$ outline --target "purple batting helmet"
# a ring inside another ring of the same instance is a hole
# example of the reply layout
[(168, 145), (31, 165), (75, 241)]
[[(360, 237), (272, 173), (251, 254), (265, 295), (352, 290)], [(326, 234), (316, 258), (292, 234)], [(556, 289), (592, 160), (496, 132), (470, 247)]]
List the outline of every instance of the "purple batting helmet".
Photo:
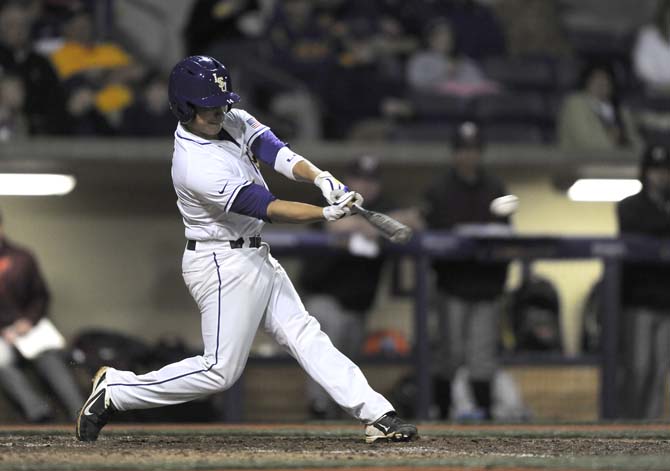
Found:
[(240, 97), (232, 91), (231, 79), (225, 66), (216, 59), (206, 56), (191, 56), (184, 59), (175, 65), (170, 75), (168, 92), (171, 111), (182, 122), (189, 122), (195, 115), (195, 107), (211, 108), (231, 105), (240, 101)]

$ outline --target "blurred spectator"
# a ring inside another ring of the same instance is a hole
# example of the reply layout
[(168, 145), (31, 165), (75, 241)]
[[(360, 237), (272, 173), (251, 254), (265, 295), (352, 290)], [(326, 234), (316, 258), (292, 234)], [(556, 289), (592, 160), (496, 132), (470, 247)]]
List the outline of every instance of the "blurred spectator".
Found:
[(273, 129), (279, 129), (281, 133), (293, 139), (316, 140), (322, 138), (323, 128), (320, 104), (315, 96), (310, 93), (302, 84), (296, 84), (296, 88), (291, 89), (291, 87), (281, 88), (294, 82), (289, 78), (272, 92), (267, 111), (272, 114), (267, 116), (267, 122), (271, 124)]
[(27, 120), (24, 114), (23, 110), (25, 106), (25, 90), (22, 80), (17, 76), (0, 72), (0, 142), (26, 136), (28, 132)]
[(425, 27), (427, 20), (435, 16), (440, 16), (427, 11), (428, 7), (425, 1), (417, 1), (409, 2), (401, 0), (370, 0), (373, 9), (377, 10), (379, 15), (392, 18), (399, 23), (401, 28), (407, 35), (415, 38), (415, 41), (419, 39), (421, 33)]
[(31, 37), (36, 50), (43, 55), (47, 55), (51, 53), (55, 44), (58, 44), (60, 37), (60, 16), (63, 6), (60, 2), (55, 5), (50, 0), (28, 0), (23, 3), (28, 13), (32, 23), (31, 32)]
[[(328, 92), (330, 84), (335, 81), (331, 73), (336, 62), (336, 41), (332, 34), (333, 19), (328, 11), (320, 12), (316, 3), (308, 0), (288, 0), (275, 3), (268, 22), (267, 33), (269, 40), (261, 49), (260, 59), (250, 61), (244, 58), (238, 64), (239, 86), (248, 90), (246, 95), (255, 101), (254, 106), (282, 118), (273, 120), (271, 115), (268, 120), (275, 127), (284, 128), (284, 134), (307, 139), (320, 139), (325, 127), (322, 123), (323, 108), (321, 98)], [(290, 130), (286, 128), (284, 118), (290, 123)]]
[(507, 52), (504, 33), (499, 20), (491, 7), (477, 0), (446, 0), (442, 1), (424, 0), (420, 3), (425, 4), (424, 24), (437, 17), (447, 17), (451, 22), (456, 43), (463, 54), (476, 60), (503, 55)]
[(28, 132), (33, 135), (38, 134), (59, 134), (65, 132), (67, 124), (64, 91), (49, 61), (33, 51), (30, 35), (31, 23), (30, 15), (21, 2), (12, 1), (4, 3), (0, 11), (0, 69), (12, 74), (21, 78), (25, 91), (22, 109), (26, 112), (28, 124)]
[(147, 67), (169, 72), (170, 66), (183, 58), (187, 55), (184, 34), (184, 28), (189, 19), (189, 15), (193, 8), (194, 0), (183, 1), (179, 0), (115, 0), (111, 2), (95, 2), (96, 19), (102, 28), (103, 37), (113, 37), (123, 44), (128, 51), (132, 51), (133, 57)]
[(440, 94), (449, 94), (467, 96), (495, 92), (498, 88), (496, 84), (486, 79), (483, 73), (475, 62), (462, 54), (452, 34), (452, 24), (444, 18), (439, 18), (429, 24), (424, 33), (425, 49), (418, 51), (411, 56), (407, 65), (407, 80), (410, 86), (416, 91)]
[(200, 55), (213, 52), (212, 48), (217, 48), (218, 56), (222, 57), (227, 65), (232, 65), (234, 61), (231, 56), (237, 56), (244, 51), (248, 52), (245, 41), (260, 34), (263, 27), (263, 21), (258, 0), (196, 0), (193, 6), (184, 33), (188, 55)]
[(131, 56), (119, 46), (113, 43), (100, 43), (95, 41), (92, 16), (89, 10), (76, 8), (72, 11), (63, 28), (65, 43), (51, 55), (51, 59), (60, 77), (65, 83), (70, 94), (68, 109), (74, 119), (75, 132), (79, 134), (111, 133), (113, 127), (118, 126), (123, 109), (131, 105), (133, 101), (132, 84), (143, 77), (144, 71), (142, 67), (134, 62)]
[(19, 352), (23, 358), (32, 362), (39, 373), (47, 382), (65, 408), (70, 420), (75, 420), (83, 398), (63, 357), (64, 340), (47, 317), (49, 294), (38, 265), (33, 255), (26, 250), (8, 241), (2, 230), (2, 221), (0, 215), (0, 384), (12, 400), (20, 405), (27, 420), (33, 422), (45, 421), (52, 418), (53, 413), (49, 404), (34, 388), (17, 365), (17, 356)]
[[(336, 2), (320, 12), (333, 20), (330, 30), (333, 37), (336, 60), (326, 82), (320, 92), (320, 96), (324, 103), (325, 127), (330, 138), (348, 138), (353, 134), (360, 134), (360, 124), (365, 122), (365, 127), (376, 126), (380, 116), (386, 108), (386, 101), (393, 97), (403, 96), (405, 87), (404, 64), (407, 53), (415, 48), (415, 40), (404, 33), (400, 24), (394, 18), (380, 14), (376, 2), (363, 0), (358, 2)], [(374, 83), (375, 87), (370, 87), (369, 83)]]
[(666, 94), (670, 93), (670, 0), (661, 0), (658, 4), (655, 16), (654, 22), (641, 28), (637, 37), (633, 52), (633, 61), (636, 74), (650, 92)]
[[(273, 64), (305, 84), (320, 101), (323, 120), (324, 138), (346, 138), (355, 123), (362, 119), (379, 115), (383, 99), (390, 93), (400, 93), (397, 79), (385, 75), (384, 66), (379, 62), (394, 55), (392, 47), (387, 50), (379, 46), (378, 38), (380, 25), (375, 18), (361, 14), (362, 8), (344, 8), (340, 2), (313, 2), (306, 0), (289, 0), (277, 3), (269, 31), (273, 50)], [(374, 81), (375, 87), (369, 86)]]
[(565, 148), (575, 149), (608, 150), (620, 148), (638, 148), (641, 144), (641, 140), (630, 112), (625, 106), (621, 105), (612, 69), (608, 64), (590, 64), (584, 71), (580, 81), (580, 89), (570, 94), (564, 99), (559, 113), (558, 126), (558, 139), (561, 146)]
[(343, 1), (333, 13), (336, 21), (333, 27), (334, 33), (339, 41), (339, 64), (345, 66), (361, 63), (375, 63), (378, 67), (380, 75), (386, 77), (394, 77), (400, 80), (404, 80), (404, 63), (406, 59), (418, 46), (418, 38), (404, 27), (400, 17), (394, 15), (393, 9), (389, 8), (389, 0), (360, 0), (355, 2)]
[[(300, 284), (305, 295), (305, 307), (318, 321), (335, 346), (346, 356), (354, 358), (360, 355), (365, 338), (365, 320), (374, 302), (386, 256), (381, 250), (378, 232), (359, 216), (352, 216), (324, 226), (328, 232), (349, 233), (348, 253), (331, 255), (317, 264), (309, 263), (305, 265), (301, 274)], [(374, 156), (362, 156), (349, 163), (344, 181), (351, 189), (360, 193), (365, 199), (365, 208), (387, 212), (402, 221), (417, 228), (418, 216), (413, 210), (402, 210), (390, 211), (396, 206), (382, 197), (379, 163)], [(312, 417), (322, 419), (336, 419), (339, 408), (318, 384), (310, 380), (306, 388)], [(338, 276), (339, 282), (332, 283), (333, 276)]]
[(70, 9), (80, 7), (85, 4), (92, 9), (95, 5), (95, 0), (26, 0), (22, 2), (29, 14), (31, 21), (31, 37), (36, 51), (40, 54), (46, 56), (50, 56), (53, 51), (62, 45), (62, 24), (64, 20), (64, 13)]
[[(498, 354), (500, 326), (501, 299), (507, 276), (507, 262), (482, 262), (471, 260), (436, 260), (433, 265), (436, 272), (440, 320), (438, 355), (435, 362), (437, 366), (434, 383), (435, 397), (444, 419), (449, 415), (452, 385), (457, 369), (462, 366), (468, 367), (473, 394), (476, 401), (478, 418), (491, 418), (491, 381), (498, 367)], [(484, 170), (482, 163), (483, 140), (478, 127), (474, 123), (466, 122), (458, 127), (452, 139), (453, 162), (446, 174), (438, 177), (426, 193), (426, 225), (433, 230), (458, 230), (470, 225), (481, 225), (500, 224), (507, 231), (509, 222), (507, 217), (496, 216), (490, 212), (490, 203), (496, 198), (507, 194), (501, 181)]]
[(176, 125), (175, 118), (169, 108), (167, 78), (162, 74), (156, 72), (148, 75), (139, 88), (140, 92), (134, 104), (124, 110), (119, 134), (134, 136), (147, 136), (165, 137), (170, 135), (174, 132)]
[(331, 29), (335, 19), (327, 13), (321, 14), (316, 8), (315, 3), (310, 0), (286, 0), (276, 4), (270, 24), (268, 33), (273, 52), (272, 57), (275, 64), (302, 81), (313, 87), (318, 91), (322, 89), (330, 70), (337, 60), (336, 55), (336, 40)]
[(394, 0), (377, 0), (376, 7), (383, 14), (392, 17), (400, 24), (405, 32), (418, 38), (423, 35), (426, 25), (438, 18), (447, 18), (452, 24), (455, 41), (464, 55), (477, 60), (504, 55), (506, 50), (504, 33), (500, 22), (494, 10), (486, 2), (477, 0), (416, 0), (412, 1)]
[[(316, 59), (316, 64), (311, 64), (312, 57), (296, 51), (304, 46), (305, 52), (310, 50), (309, 41), (325, 32), (323, 25), (312, 25), (317, 18), (315, 6), (306, 1), (266, 2), (254, 0), (203, 0), (194, 3), (189, 22), (184, 31), (190, 53), (211, 55), (222, 61), (237, 79), (235, 85), (245, 98), (245, 106), (282, 134), (291, 138), (310, 139), (320, 139), (322, 132), (321, 105), (313, 91), (321, 86), (321, 79), (313, 77), (321, 66), (320, 59)], [(263, 31), (269, 40), (261, 42), (254, 38)]]
[[(625, 375), (622, 382), (626, 395), (621, 403), (627, 408), (626, 417), (640, 419), (659, 419), (663, 417), (668, 374), (670, 370), (670, 289), (670, 266), (666, 263), (625, 261), (622, 266), (621, 288), (624, 328), (620, 330), (623, 336)], [(619, 230), (622, 235), (632, 235), (670, 238), (670, 148), (650, 145), (643, 154), (640, 167), (640, 179), (643, 185), (642, 191), (621, 201), (617, 206)]]
[(504, 0), (495, 3), (497, 15), (500, 19), (504, 29), (507, 47), (507, 55), (513, 57), (565, 57), (572, 53), (571, 46), (561, 23), (560, 6), (557, 1), (535, 0)]

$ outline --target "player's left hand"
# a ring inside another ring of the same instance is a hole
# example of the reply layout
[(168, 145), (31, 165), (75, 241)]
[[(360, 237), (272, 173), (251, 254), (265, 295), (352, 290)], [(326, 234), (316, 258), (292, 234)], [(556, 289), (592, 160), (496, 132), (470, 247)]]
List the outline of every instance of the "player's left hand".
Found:
[(343, 197), (349, 190), (347, 186), (337, 179), (329, 172), (325, 171), (319, 173), (314, 180), (315, 185), (320, 188), (324, 197), (331, 205), (336, 203), (338, 199)]
[[(364, 201), (363, 197), (360, 193), (352, 191), (348, 191), (350, 192), (344, 194), (338, 198), (335, 202), (335, 204), (339, 204), (346, 198), (348, 202), (348, 207), (357, 206), (362, 206)], [(349, 194), (353, 193), (353, 195)]]

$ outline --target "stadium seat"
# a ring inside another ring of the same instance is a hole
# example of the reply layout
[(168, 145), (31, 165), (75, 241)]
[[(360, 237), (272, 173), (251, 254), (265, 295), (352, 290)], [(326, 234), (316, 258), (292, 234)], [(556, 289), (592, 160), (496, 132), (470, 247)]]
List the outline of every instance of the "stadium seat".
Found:
[(548, 107), (545, 99), (543, 95), (539, 93), (523, 93), (511, 92), (479, 98), (476, 103), (474, 116), (476, 120), (483, 123), (504, 122), (511, 122), (541, 124), (554, 119), (552, 112)]
[(655, 128), (651, 127), (641, 126), (640, 128), (640, 132), (643, 138), (646, 143), (651, 144), (657, 145), (666, 146), (670, 147), (670, 129), (666, 128)]
[(438, 118), (446, 120), (457, 121), (472, 119), (474, 108), (473, 109), (474, 102), (473, 98), (450, 95), (442, 95), (430, 93), (413, 92), (409, 98), (415, 114), (416, 118), (420, 120), (428, 118)]
[(636, 112), (641, 111), (670, 112), (670, 96), (657, 95), (653, 95), (642, 93), (637, 93), (633, 94), (627, 94), (624, 103), (629, 106), (631, 110)]
[(457, 124), (455, 122), (434, 120), (427, 122), (398, 123), (390, 133), (389, 138), (392, 141), (443, 142), (449, 142)]
[(605, 30), (599, 30), (568, 28), (566, 32), (568, 40), (575, 51), (581, 56), (596, 57), (601, 59), (608, 58), (612, 60), (616, 60), (628, 57), (633, 46), (634, 39), (634, 33), (613, 32)]
[(556, 82), (554, 74), (553, 59), (541, 57), (533, 58), (512, 58), (496, 57), (483, 62), (483, 66), (486, 76), (502, 85), (506, 88), (514, 90), (553, 90), (556, 86)]
[(502, 123), (492, 123), (484, 126), (483, 130), (485, 138), (488, 143), (499, 144), (515, 143), (526, 144), (543, 144), (547, 139), (542, 126), (530, 124)]
[(642, 137), (647, 143), (653, 143), (663, 145), (670, 145), (670, 97), (664, 96), (654, 96), (643, 93), (627, 94), (623, 103), (630, 109)]

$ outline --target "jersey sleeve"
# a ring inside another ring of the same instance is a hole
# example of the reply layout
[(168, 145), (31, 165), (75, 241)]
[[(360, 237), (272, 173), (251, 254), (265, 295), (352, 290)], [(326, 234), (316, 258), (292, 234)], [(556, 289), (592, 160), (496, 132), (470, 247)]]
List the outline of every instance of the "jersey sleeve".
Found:
[(252, 184), (253, 182), (229, 170), (212, 169), (211, 171), (202, 173), (190, 178), (189, 186), (207, 203), (216, 205), (228, 213), (232, 205), (240, 191), (244, 188)]
[(252, 184), (242, 188), (239, 193), (235, 198), (230, 208), (230, 211), (240, 214), (271, 222), (267, 214), (267, 209), (270, 203), (277, 199), (270, 191), (263, 186), (256, 184)]
[(268, 126), (264, 125), (258, 121), (249, 113), (241, 109), (231, 109), (226, 115), (224, 123), (224, 128), (235, 138), (241, 140), (246, 148), (250, 148), (255, 139), (266, 131), (270, 129)]

